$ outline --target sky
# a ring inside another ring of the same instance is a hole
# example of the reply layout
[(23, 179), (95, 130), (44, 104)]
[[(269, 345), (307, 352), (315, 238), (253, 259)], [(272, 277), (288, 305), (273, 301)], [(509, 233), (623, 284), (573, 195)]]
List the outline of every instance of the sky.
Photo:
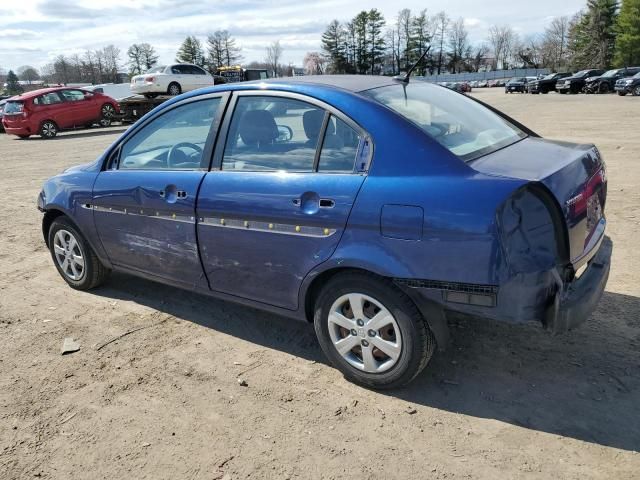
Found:
[(361, 10), (375, 8), (383, 13), (388, 24), (392, 23), (401, 7), (417, 12), (425, 8), (430, 16), (443, 9), (453, 19), (464, 17), (472, 43), (485, 41), (490, 26), (508, 24), (523, 36), (542, 32), (553, 17), (573, 14), (584, 7), (585, 0), (436, 0), (429, 1), (403, 0), (397, 3), (386, 0), (319, 0), (310, 2), (302, 0), (82, 0), (0, 0), (0, 69), (16, 69), (22, 65), (32, 65), (39, 68), (60, 54), (68, 55), (113, 44), (121, 49), (123, 64), (126, 59), (126, 49), (133, 43), (148, 42), (155, 47), (163, 64), (173, 61), (178, 48), (186, 35), (195, 35), (205, 42), (207, 33), (220, 29), (228, 29), (241, 48), (244, 62), (264, 60), (266, 46), (279, 39), (283, 48), (283, 63), (301, 66), (304, 54), (309, 51), (319, 51), (322, 32), (331, 20), (347, 21)]

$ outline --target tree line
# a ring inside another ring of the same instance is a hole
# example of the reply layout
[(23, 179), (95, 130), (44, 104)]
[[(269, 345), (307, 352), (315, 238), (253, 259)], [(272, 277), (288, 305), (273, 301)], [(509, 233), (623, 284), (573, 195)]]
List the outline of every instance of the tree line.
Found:
[(453, 73), (515, 68), (549, 68), (553, 70), (577, 70), (585, 68), (604, 68), (640, 65), (640, 0), (587, 0), (585, 7), (574, 15), (553, 18), (543, 32), (522, 37), (510, 25), (492, 25), (485, 40), (476, 44), (470, 41), (468, 27), (464, 18), (452, 19), (443, 11), (431, 15), (426, 9), (416, 12), (403, 8), (389, 23), (377, 9), (360, 12), (349, 21), (332, 20), (327, 26), (321, 38), (322, 52), (309, 52), (305, 58), (306, 71), (317, 73), (397, 74), (408, 69), (428, 50), (425, 61), (417, 69), (418, 74)]

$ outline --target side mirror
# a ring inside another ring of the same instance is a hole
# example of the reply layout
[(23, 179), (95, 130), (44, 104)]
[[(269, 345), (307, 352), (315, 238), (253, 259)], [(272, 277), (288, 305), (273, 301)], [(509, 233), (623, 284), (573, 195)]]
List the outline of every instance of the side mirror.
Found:
[(279, 125), (277, 126), (278, 132), (278, 136), (276, 140), (277, 143), (281, 143), (290, 141), (291, 140), (293, 136), (293, 132), (291, 128), (287, 126), (283, 125)]

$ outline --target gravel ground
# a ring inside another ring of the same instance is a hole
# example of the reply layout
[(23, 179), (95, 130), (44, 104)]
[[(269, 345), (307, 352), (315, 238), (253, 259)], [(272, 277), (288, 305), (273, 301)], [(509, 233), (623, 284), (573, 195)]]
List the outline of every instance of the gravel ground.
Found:
[[(4, 207), (0, 220), (0, 475), (1, 479), (35, 478), (237, 479), (248, 478), (494, 479), (498, 478), (637, 479), (640, 471), (640, 305), (640, 192), (639, 98), (609, 96), (505, 95), (501, 89), (486, 89), (473, 94), (503, 110), (544, 136), (597, 144), (607, 161), (609, 180), (607, 215), (615, 253), (607, 291), (591, 320), (576, 331), (554, 338), (535, 326), (517, 327), (493, 322), (452, 319), (452, 341), (447, 351), (439, 354), (408, 389), (383, 393), (371, 392), (346, 382), (337, 371), (325, 364), (311, 326), (127, 276), (114, 274), (106, 286), (86, 294), (69, 289), (58, 275), (44, 245), (35, 200), (43, 180), (66, 167), (95, 158), (123, 128), (69, 132), (52, 141), (27, 140), (0, 135), (0, 165)], [(60, 356), (62, 340), (70, 335), (81, 344), (80, 352)], [(145, 327), (97, 350), (98, 346), (124, 332)]]

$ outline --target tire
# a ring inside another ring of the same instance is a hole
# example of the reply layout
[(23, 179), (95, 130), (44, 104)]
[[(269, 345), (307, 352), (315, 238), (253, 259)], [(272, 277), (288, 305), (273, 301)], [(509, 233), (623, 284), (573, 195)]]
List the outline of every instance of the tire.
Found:
[[(316, 300), (314, 314), (314, 327), (322, 349), (329, 360), (348, 380), (369, 388), (388, 389), (400, 387), (410, 382), (422, 371), (432, 357), (436, 343), (433, 334), (414, 303), (390, 281), (368, 274), (355, 272), (340, 274), (334, 277), (321, 290)], [(377, 324), (375, 331), (366, 327), (378, 313), (384, 320)], [(345, 340), (345, 351), (341, 354), (335, 344)], [(361, 305), (362, 319), (357, 318), (358, 308), (351, 305)], [(385, 352), (377, 346), (384, 345)], [(339, 310), (343, 315), (336, 315)]]
[(46, 139), (50, 139), (55, 138), (58, 132), (58, 128), (55, 122), (49, 120), (45, 120), (42, 124), (40, 128), (39, 134), (42, 138)]
[(610, 90), (609, 85), (608, 83), (604, 82), (602, 83), (601, 83), (598, 89), (598, 93), (603, 94), (608, 94)]
[(156, 93), (148, 93), (143, 95), (149, 99), (157, 98), (156, 97), (160, 94)]
[(640, 85), (639, 85), (635, 87), (634, 88), (632, 91), (632, 95), (635, 96), (640, 96)]
[(53, 221), (48, 231), (48, 245), (55, 266), (58, 272), (70, 287), (79, 290), (88, 290), (103, 284), (110, 272), (99, 260), (89, 244), (71, 221), (65, 216), (60, 216)]
[(168, 87), (167, 92), (169, 95), (174, 96), (178, 95), (182, 93), (181, 86), (176, 82), (171, 82)]
[(107, 127), (111, 125), (114, 116), (116, 112), (115, 107), (112, 105), (107, 103), (102, 106), (101, 111), (101, 117), (98, 122), (101, 127)]

